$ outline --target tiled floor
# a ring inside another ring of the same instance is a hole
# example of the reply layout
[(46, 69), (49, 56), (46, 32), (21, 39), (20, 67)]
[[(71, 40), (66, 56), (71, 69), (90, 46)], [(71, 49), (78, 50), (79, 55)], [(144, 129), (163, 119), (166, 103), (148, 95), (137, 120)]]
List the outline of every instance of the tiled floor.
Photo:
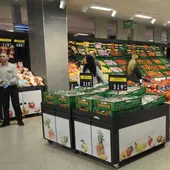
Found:
[[(115, 168), (104, 165), (101, 163), (79, 155), (70, 152), (56, 147), (47, 143), (47, 141), (42, 138), (41, 120), (39, 116), (34, 118), (28, 119), (25, 120), (25, 127), (18, 127), (13, 121), (11, 126), (6, 128), (0, 129), (0, 170), (110, 170)], [(127, 165), (119, 170), (170, 170), (170, 145), (167, 143), (166, 147), (141, 159)]]

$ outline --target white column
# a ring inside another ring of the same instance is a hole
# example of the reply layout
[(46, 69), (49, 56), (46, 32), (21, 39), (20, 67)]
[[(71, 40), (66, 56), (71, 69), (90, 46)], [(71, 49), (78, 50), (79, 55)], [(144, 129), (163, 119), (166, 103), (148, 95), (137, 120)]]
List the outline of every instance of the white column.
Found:
[(160, 27), (154, 27), (153, 30), (153, 41), (155, 42), (159, 42), (159, 44), (162, 40), (162, 28)]
[(136, 41), (146, 41), (145, 32), (146, 26), (144, 24), (138, 23), (136, 24), (135, 25), (133, 32), (133, 40)]
[(170, 28), (168, 28), (167, 31), (167, 43), (170, 43)]
[(103, 38), (107, 39), (108, 35), (108, 21), (105, 19), (96, 18), (94, 21), (95, 25), (94, 24), (95, 33), (95, 37), (98, 38)]
[(47, 86), (49, 91), (60, 90), (69, 90), (68, 65), (68, 47), (67, 16), (66, 9), (59, 9), (60, 0), (51, 1), (41, 0), (27, 0), (28, 18), (29, 28), (30, 26), (29, 35), (30, 54), (31, 62), (31, 68), (33, 72), (36, 75), (43, 77)]
[(124, 29), (123, 26), (123, 21), (119, 20), (116, 22), (116, 39), (121, 40), (127, 40), (128, 38), (129, 33), (130, 35), (131, 29)]

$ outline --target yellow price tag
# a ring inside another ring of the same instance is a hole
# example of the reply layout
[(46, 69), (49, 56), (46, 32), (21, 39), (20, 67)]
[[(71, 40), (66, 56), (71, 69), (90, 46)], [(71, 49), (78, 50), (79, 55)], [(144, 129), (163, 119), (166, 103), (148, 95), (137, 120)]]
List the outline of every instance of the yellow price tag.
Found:
[(127, 78), (115, 77), (110, 77), (110, 82), (120, 82), (124, 83), (127, 82)]
[(13, 40), (6, 38), (0, 38), (0, 42), (11, 42)]
[(92, 76), (88, 75), (82, 75), (81, 74), (80, 79), (85, 80), (92, 80)]
[(14, 42), (17, 43), (25, 43), (25, 40), (21, 40), (15, 39)]

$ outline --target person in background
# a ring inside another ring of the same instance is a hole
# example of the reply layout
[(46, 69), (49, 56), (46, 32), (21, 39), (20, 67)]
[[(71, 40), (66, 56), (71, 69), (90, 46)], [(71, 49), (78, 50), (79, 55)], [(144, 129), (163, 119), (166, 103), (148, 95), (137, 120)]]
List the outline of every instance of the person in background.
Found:
[(133, 54), (130, 61), (129, 62), (127, 68), (127, 76), (128, 80), (133, 81), (131, 82), (139, 83), (140, 81), (141, 78), (142, 80), (142, 77), (140, 73), (140, 71), (137, 65), (137, 61), (138, 57), (136, 54)]
[(96, 66), (101, 70), (101, 66), (99, 62), (96, 58), (96, 54), (95, 51), (90, 51), (89, 54), (90, 55), (94, 58)]
[(13, 106), (16, 116), (17, 122), (18, 120), (18, 125), (23, 126), (24, 124), (22, 120), (22, 114), (19, 102), (18, 90), (17, 85), (18, 81), (17, 70), (15, 65), (8, 62), (9, 59), (8, 54), (4, 53), (1, 53), (0, 56), (0, 63), (1, 61), (0, 70), (0, 90), (3, 94), (3, 108), (4, 118), (3, 122), (0, 127), (4, 127), (10, 125), (9, 112), (9, 108), (10, 96), (12, 101)]
[[(94, 58), (90, 55), (87, 55), (84, 59), (84, 65), (83, 69), (79, 72), (82, 73), (91, 73), (93, 76), (93, 84), (95, 85), (97, 83), (102, 83), (107, 84), (108, 82), (105, 78), (103, 74), (99, 68), (97, 67), (99, 66), (96, 66)], [(79, 82), (80, 80), (78, 79), (78, 83), (80, 86), (80, 82)]]

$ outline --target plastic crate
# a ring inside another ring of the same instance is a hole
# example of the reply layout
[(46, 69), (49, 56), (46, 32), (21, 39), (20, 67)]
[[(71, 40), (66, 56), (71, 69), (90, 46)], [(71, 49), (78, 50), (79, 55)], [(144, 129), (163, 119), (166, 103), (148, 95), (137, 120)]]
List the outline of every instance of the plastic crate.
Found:
[(156, 106), (160, 105), (166, 101), (165, 96), (163, 95), (154, 94), (151, 94), (143, 96), (143, 98), (147, 96), (153, 97), (151, 96), (157, 96), (158, 98), (154, 100), (152, 100), (146, 103), (147, 104), (142, 104), (142, 109), (147, 109), (152, 107), (156, 107)]

